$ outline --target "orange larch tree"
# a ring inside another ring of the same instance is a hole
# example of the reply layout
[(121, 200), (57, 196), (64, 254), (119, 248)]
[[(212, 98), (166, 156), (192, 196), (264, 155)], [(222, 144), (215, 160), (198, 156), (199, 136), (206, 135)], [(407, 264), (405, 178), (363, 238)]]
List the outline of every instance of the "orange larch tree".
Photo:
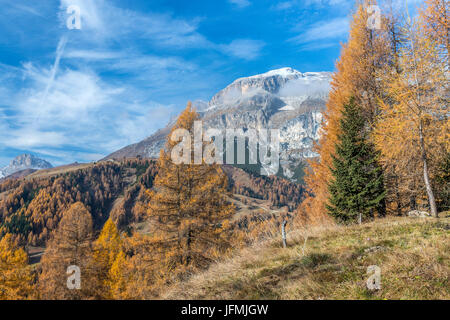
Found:
[(396, 172), (400, 179), (400, 184), (394, 192), (403, 192), (403, 187), (414, 186), (407, 192), (416, 198), (426, 194), (428, 205), (433, 216), (437, 217), (438, 213), (433, 188), (433, 175), (440, 160), (444, 161), (445, 156), (449, 151), (449, 132), (448, 109), (449, 97), (448, 75), (445, 70), (445, 62), (440, 59), (439, 46), (435, 38), (431, 37), (426, 29), (426, 20), (421, 15), (416, 19), (405, 24), (404, 31), (405, 37), (398, 59), (401, 72), (393, 69), (386, 68), (379, 76), (386, 90), (386, 96), (379, 99), (381, 112), (378, 119), (374, 136), (377, 146), (381, 153), (384, 167)]
[(20, 300), (33, 298), (34, 293), (32, 284), (33, 278), (31, 271), (28, 265), (28, 257), (25, 251), (17, 246), (14, 242), (11, 234), (6, 234), (0, 241), (0, 300)]
[(377, 71), (387, 63), (392, 63), (392, 53), (393, 49), (388, 27), (392, 26), (386, 17), (381, 16), (380, 29), (372, 29), (368, 27), (369, 14), (368, 9), (369, 5), (375, 5), (377, 1), (363, 1), (358, 4), (351, 23), (348, 43), (342, 45), (341, 55), (336, 65), (337, 70), (333, 76), (320, 139), (315, 151), (320, 155), (320, 159), (310, 160), (310, 169), (305, 177), (305, 181), (310, 191), (311, 195), (306, 198), (299, 208), (299, 217), (309, 216), (308, 220), (316, 220), (324, 222), (326, 210), (325, 205), (329, 197), (328, 187), (331, 177), (332, 157), (335, 152), (335, 146), (340, 129), (339, 122), (342, 115), (342, 109), (353, 96), (355, 104), (359, 106), (368, 124), (367, 130), (370, 130), (379, 112), (377, 100), (383, 91), (377, 77)]
[[(160, 263), (164, 264), (166, 269), (174, 271), (178, 268), (203, 267), (209, 264), (219, 252), (223, 252), (227, 247), (228, 243), (225, 238), (223, 231), (234, 210), (233, 205), (229, 202), (227, 189), (228, 181), (227, 177), (218, 164), (206, 164), (204, 157), (198, 165), (193, 160), (194, 141), (193, 136), (194, 121), (198, 120), (198, 114), (191, 107), (190, 102), (187, 107), (179, 117), (169, 136), (165, 151), (161, 150), (159, 162), (159, 170), (154, 182), (154, 187), (150, 194), (149, 217), (155, 227), (153, 233), (156, 247), (154, 248), (160, 257)], [(189, 161), (177, 165), (173, 160), (174, 152), (178, 154), (177, 146), (181, 142), (171, 139), (173, 133), (179, 129), (186, 129), (189, 135), (183, 138), (191, 151), (184, 150), (180, 155)]]

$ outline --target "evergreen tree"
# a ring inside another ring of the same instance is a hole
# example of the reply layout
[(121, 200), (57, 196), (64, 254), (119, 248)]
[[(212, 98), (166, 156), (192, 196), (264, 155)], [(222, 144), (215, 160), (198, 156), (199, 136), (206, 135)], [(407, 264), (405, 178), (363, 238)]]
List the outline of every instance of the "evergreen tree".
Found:
[(327, 206), (328, 213), (341, 222), (349, 222), (357, 218), (372, 216), (375, 210), (384, 215), (384, 203), (385, 193), (381, 168), (376, 161), (377, 156), (372, 145), (368, 142), (365, 127), (366, 122), (359, 109), (355, 104), (352, 98), (349, 103), (344, 106), (340, 123), (341, 132), (338, 136), (338, 140), (331, 170), (333, 178), (329, 186), (330, 197)]
[(386, 33), (386, 28), (392, 24), (385, 15), (381, 12), (381, 29), (374, 30), (367, 27), (367, 23), (370, 17), (368, 6), (377, 4), (376, 0), (362, 0), (356, 2), (356, 7), (351, 20), (348, 42), (342, 45), (340, 57), (336, 64), (336, 71), (333, 75), (322, 128), (322, 133), (319, 141), (314, 150), (321, 156), (309, 160), (310, 168), (305, 176), (305, 180), (309, 193), (298, 209), (300, 216), (305, 214), (319, 222), (327, 219), (326, 211), (326, 203), (329, 196), (328, 184), (332, 177), (331, 170), (335, 146), (340, 130), (340, 120), (343, 107), (353, 96), (363, 115), (372, 126), (379, 112), (377, 101), (384, 91), (377, 77), (378, 71), (386, 64), (392, 63), (392, 52), (396, 49), (389, 43), (393, 40), (388, 36), (398, 37), (396, 29)]

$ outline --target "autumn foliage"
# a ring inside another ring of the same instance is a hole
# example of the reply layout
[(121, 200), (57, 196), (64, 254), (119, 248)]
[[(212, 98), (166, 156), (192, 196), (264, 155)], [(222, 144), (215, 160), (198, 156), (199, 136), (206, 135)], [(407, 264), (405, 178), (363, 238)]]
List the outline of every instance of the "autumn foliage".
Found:
[[(322, 134), (316, 149), (321, 158), (313, 160), (306, 178), (309, 195), (299, 208), (298, 217), (306, 220), (323, 222), (327, 220), (324, 214), (330, 198), (329, 189), (334, 165), (335, 147), (339, 142), (340, 129), (339, 122), (342, 116), (342, 108), (353, 98), (367, 124), (365, 129), (370, 140), (381, 154), (378, 163), (382, 168), (387, 191), (387, 209), (389, 213), (404, 214), (409, 210), (421, 208), (431, 211), (436, 217), (438, 209), (447, 210), (449, 208), (436, 208), (436, 202), (445, 203), (440, 199), (436, 200), (433, 189), (448, 190), (448, 183), (438, 178), (439, 166), (443, 168), (448, 155), (449, 128), (448, 117), (449, 94), (448, 77), (448, 59), (440, 59), (448, 56), (448, 1), (428, 0), (421, 9), (419, 17), (412, 20), (406, 19), (408, 12), (399, 14), (390, 9), (381, 14), (381, 29), (368, 28), (368, 5), (378, 4), (374, 1), (360, 1), (353, 15), (348, 43), (342, 45), (341, 55), (336, 65), (337, 70), (333, 77)], [(441, 170), (440, 176), (446, 174)], [(442, 191), (438, 194), (449, 194)]]
[[(205, 267), (227, 247), (227, 242), (222, 231), (226, 228), (227, 222), (233, 212), (233, 207), (227, 199), (227, 177), (218, 164), (208, 165), (203, 160), (201, 164), (194, 164), (191, 151), (187, 156), (191, 159), (189, 163), (175, 164), (171, 158), (171, 153), (178, 142), (171, 139), (170, 133), (166, 149), (161, 151), (159, 162), (159, 171), (154, 182), (154, 189), (150, 194), (149, 217), (155, 226), (154, 238), (158, 246), (157, 251), (166, 268), (174, 272), (179, 266), (188, 267)], [(172, 130), (183, 129), (188, 130), (193, 136), (194, 121), (198, 119), (198, 116), (189, 103), (187, 108), (182, 112)], [(192, 146), (191, 150), (194, 150), (192, 137)]]
[[(194, 165), (193, 123), (200, 118), (190, 103), (179, 117), (158, 160), (142, 159), (126, 159), (96, 163), (77, 170), (71, 170), (47, 176), (5, 180), (0, 183), (0, 299), (151, 299), (161, 297), (161, 288), (186, 279), (196, 272), (227, 256), (233, 250), (278, 235), (282, 221), (295, 221), (288, 227), (307, 233), (309, 225), (342, 222), (355, 223), (357, 217), (369, 220), (390, 214), (403, 215), (414, 209), (428, 210), (437, 218), (439, 213), (449, 209), (450, 180), (449, 65), (449, 8), (446, 0), (426, 0), (417, 17), (406, 19), (407, 13), (383, 12), (379, 29), (368, 27), (368, 6), (378, 3), (373, 0), (360, 0), (353, 11), (348, 42), (343, 44), (332, 82), (320, 139), (315, 148), (320, 157), (310, 161), (304, 187), (277, 177), (260, 177), (233, 167), (206, 164), (204, 157)], [(232, 193), (268, 201), (269, 206), (257, 214), (236, 217)], [(81, 287), (75, 290), (67, 287), (68, 269), (71, 265), (81, 269)], [(28, 253), (36, 245), (45, 251), (39, 264), (29, 265)], [(187, 130), (189, 136), (182, 139), (191, 149), (179, 148), (181, 142), (170, 138), (177, 129)], [(177, 154), (189, 160), (186, 164), (173, 161), (173, 155)]]
[(0, 241), (0, 300), (6, 300), (29, 299), (35, 297), (35, 292), (33, 286), (33, 278), (31, 270), (28, 264), (28, 257), (25, 251), (14, 242), (11, 234), (6, 234)]

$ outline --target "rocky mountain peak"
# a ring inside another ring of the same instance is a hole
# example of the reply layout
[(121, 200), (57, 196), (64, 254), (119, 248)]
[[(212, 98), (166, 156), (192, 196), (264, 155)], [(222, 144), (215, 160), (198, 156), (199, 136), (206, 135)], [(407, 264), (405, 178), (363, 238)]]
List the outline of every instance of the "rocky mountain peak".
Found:
[(328, 94), (331, 77), (331, 72), (309, 72), (303, 73), (291, 68), (283, 68), (272, 70), (262, 74), (237, 79), (227, 87), (217, 93), (209, 103), (209, 107), (205, 110), (222, 109), (232, 105), (236, 105), (243, 101), (250, 101), (255, 98), (276, 96), (282, 100), (304, 100), (309, 97), (312, 98), (325, 98)]
[(28, 169), (45, 169), (52, 168), (52, 165), (48, 162), (35, 156), (31, 154), (23, 154), (18, 156), (11, 161), (9, 165), (1, 169), (0, 170), (0, 178), (6, 177), (17, 172)]
[[(281, 146), (280, 163), (285, 177), (295, 179), (296, 173), (302, 165), (304, 159), (317, 156), (312, 149), (314, 141), (318, 140), (320, 136), (320, 129), (323, 119), (322, 115), (330, 88), (331, 72), (309, 72), (303, 73), (291, 68), (282, 68), (257, 75), (237, 79), (213, 96), (208, 103), (201, 101), (194, 101), (194, 105), (202, 119), (204, 128), (215, 128), (222, 129), (231, 128), (254, 129), (258, 128), (279, 129)], [(110, 155), (106, 159), (138, 156), (156, 158), (164, 144), (173, 122), (148, 138), (136, 144), (124, 148)]]

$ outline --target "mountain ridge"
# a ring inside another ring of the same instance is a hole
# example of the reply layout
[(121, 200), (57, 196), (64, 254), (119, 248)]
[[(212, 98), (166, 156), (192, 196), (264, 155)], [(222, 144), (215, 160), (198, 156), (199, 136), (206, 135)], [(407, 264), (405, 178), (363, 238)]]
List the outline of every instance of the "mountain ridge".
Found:
[[(322, 114), (328, 95), (332, 72), (300, 72), (292, 68), (281, 68), (257, 75), (239, 78), (215, 94), (208, 103), (204, 101), (194, 101), (193, 106), (197, 109), (205, 129), (210, 128), (224, 129), (229, 128), (240, 128), (244, 129), (253, 128), (280, 129), (280, 138), (281, 148), (280, 163), (285, 177), (292, 178), (296, 169), (305, 159), (317, 156), (312, 150), (314, 141), (318, 140), (320, 136), (320, 129), (323, 118)], [(168, 125), (140, 142), (125, 147), (107, 156), (102, 160), (113, 159), (118, 159), (137, 156), (149, 158), (157, 158), (175, 121), (170, 121)]]
[(49, 162), (31, 154), (22, 154), (13, 159), (7, 167), (0, 168), (0, 179), (5, 178), (21, 171), (28, 170), (33, 170), (48, 169), (53, 167)]

